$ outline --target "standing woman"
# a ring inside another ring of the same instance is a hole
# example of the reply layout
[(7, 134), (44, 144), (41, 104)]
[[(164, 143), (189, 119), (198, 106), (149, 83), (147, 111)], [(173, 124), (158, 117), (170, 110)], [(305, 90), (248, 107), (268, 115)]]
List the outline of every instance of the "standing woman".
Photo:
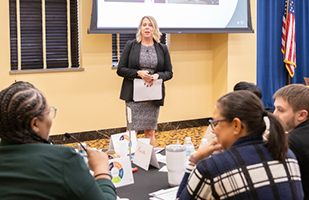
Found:
[[(172, 78), (173, 75), (170, 57), (167, 46), (160, 43), (160, 37), (162, 35), (154, 18), (150, 16), (144, 16), (140, 22), (136, 36), (136, 39), (128, 41), (123, 51), (118, 65), (117, 74), (123, 78), (123, 81), (121, 90), (120, 99), (125, 100), (126, 106), (130, 108), (132, 113), (132, 130), (138, 131), (139, 130), (144, 130), (145, 136), (146, 138), (150, 138), (150, 144), (155, 146), (155, 131), (157, 128), (157, 123), (160, 107), (164, 105), (165, 89), (164, 82)], [(144, 80), (146, 85), (150, 87), (158, 79), (163, 79), (162, 88), (162, 99), (160, 100), (137, 102), (133, 102), (133, 81), (136, 77)]]

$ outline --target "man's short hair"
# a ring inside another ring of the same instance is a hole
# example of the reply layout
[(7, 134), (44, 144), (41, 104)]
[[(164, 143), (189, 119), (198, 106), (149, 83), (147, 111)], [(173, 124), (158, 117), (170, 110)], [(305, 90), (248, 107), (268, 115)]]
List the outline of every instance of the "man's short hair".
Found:
[(291, 84), (283, 87), (276, 91), (273, 97), (275, 99), (280, 97), (287, 101), (290, 106), (292, 107), (294, 113), (300, 110), (307, 110), (308, 114), (309, 112), (309, 89), (307, 86), (300, 84)]
[(253, 83), (243, 81), (238, 83), (234, 86), (233, 90), (235, 91), (242, 90), (247, 90), (252, 92), (256, 95), (261, 99), (262, 98), (262, 94), (260, 88), (256, 85)]

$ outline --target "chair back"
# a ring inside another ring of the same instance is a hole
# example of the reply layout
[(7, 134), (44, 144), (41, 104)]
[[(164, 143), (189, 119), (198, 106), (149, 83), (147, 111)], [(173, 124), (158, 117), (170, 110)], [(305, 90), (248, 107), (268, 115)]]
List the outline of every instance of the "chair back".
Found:
[(304, 77), (304, 79), (307, 87), (308, 85), (309, 87), (309, 77)]

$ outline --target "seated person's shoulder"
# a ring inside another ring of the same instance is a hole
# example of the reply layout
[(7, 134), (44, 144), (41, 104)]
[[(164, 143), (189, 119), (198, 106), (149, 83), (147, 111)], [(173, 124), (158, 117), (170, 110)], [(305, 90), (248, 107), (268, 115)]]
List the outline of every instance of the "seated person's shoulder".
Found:
[(296, 145), (304, 145), (308, 144), (308, 149), (309, 147), (309, 129), (303, 129), (306, 127), (302, 127), (304, 128), (297, 130), (297, 132), (293, 131), (288, 134), (288, 136), (289, 144)]
[(60, 155), (64, 155), (77, 154), (76, 150), (72, 147), (71, 146), (55, 145), (50, 145), (42, 144), (43, 148), (42, 146), (42, 151), (45, 151), (45, 153), (50, 154), (56, 154), (60, 156)]
[(286, 156), (288, 159), (292, 158), (290, 159), (295, 159), (296, 161), (296, 156), (295, 155), (291, 149), (288, 149), (287, 154), (286, 152)]

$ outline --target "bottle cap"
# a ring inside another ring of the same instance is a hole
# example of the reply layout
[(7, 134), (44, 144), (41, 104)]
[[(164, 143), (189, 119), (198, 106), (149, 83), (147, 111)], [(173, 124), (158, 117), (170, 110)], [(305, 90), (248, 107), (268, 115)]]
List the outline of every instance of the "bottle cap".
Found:
[(185, 140), (188, 141), (186, 140), (191, 140), (191, 137), (186, 137)]

